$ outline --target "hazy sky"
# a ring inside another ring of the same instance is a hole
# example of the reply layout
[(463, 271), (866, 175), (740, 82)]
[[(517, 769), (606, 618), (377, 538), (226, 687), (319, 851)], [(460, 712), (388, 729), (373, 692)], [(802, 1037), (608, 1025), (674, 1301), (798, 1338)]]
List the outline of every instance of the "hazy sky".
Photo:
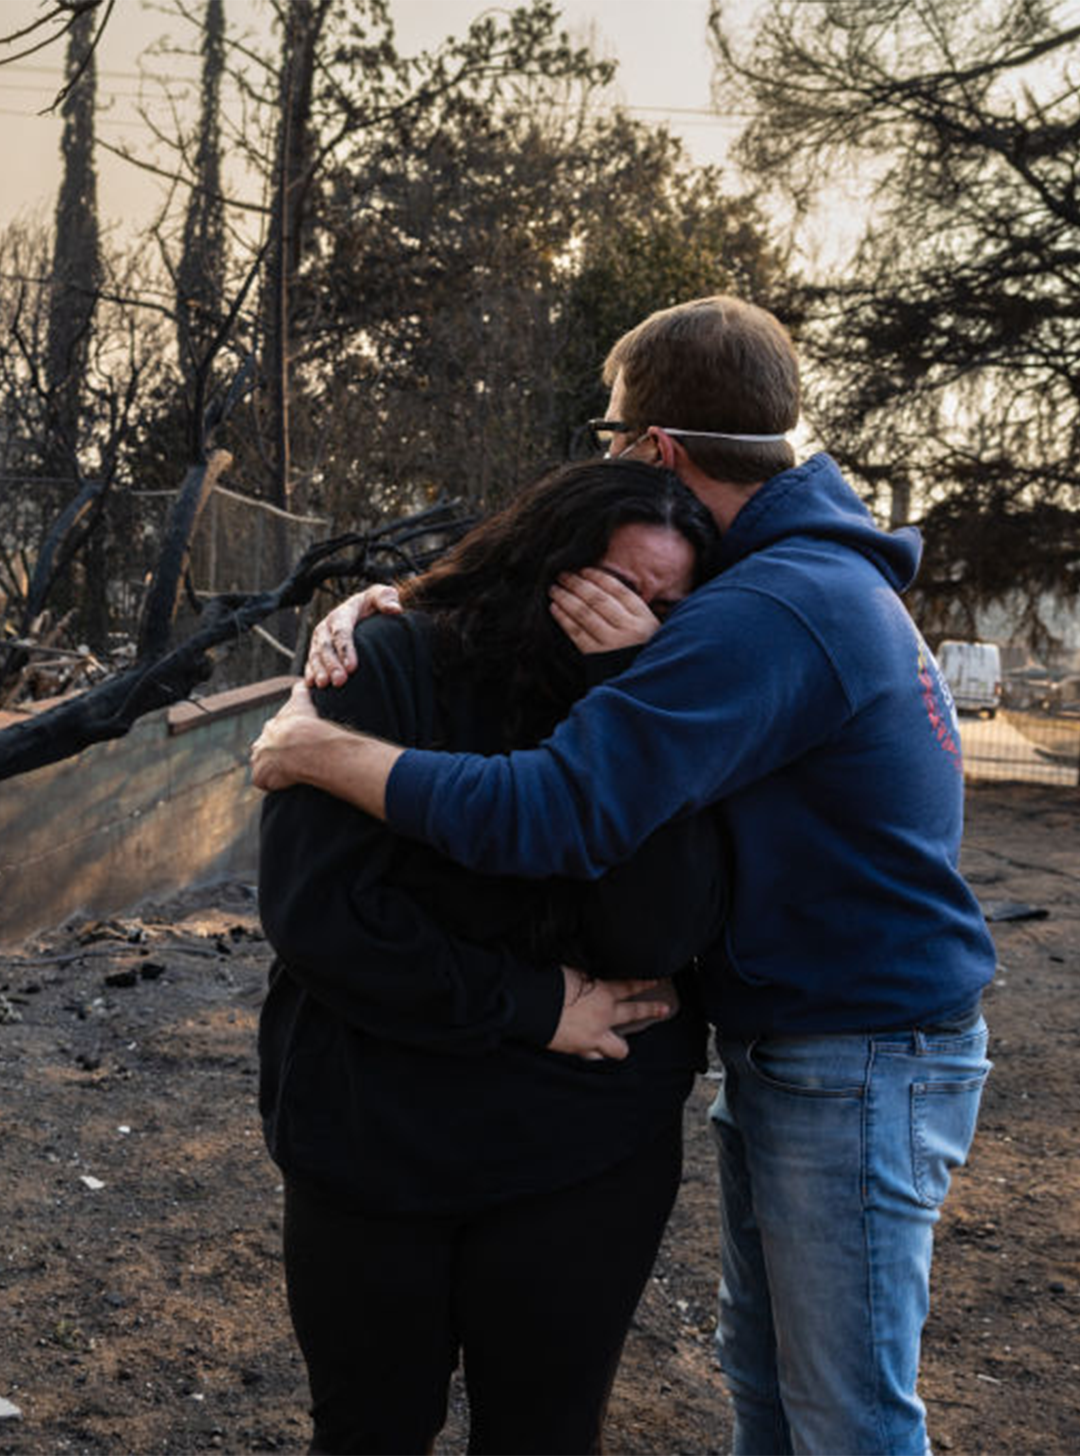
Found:
[[(721, 161), (733, 129), (719, 118), (700, 114), (709, 108), (710, 62), (705, 37), (708, 0), (562, 0), (563, 22), (578, 40), (590, 37), (599, 54), (619, 60), (618, 97), (645, 120), (667, 121), (683, 137), (697, 162)], [(63, 54), (59, 45), (17, 64), (0, 67), (0, 226), (23, 214), (51, 218), (59, 175), (60, 118), (36, 114), (55, 96)], [(119, 0), (98, 54), (99, 135), (105, 140), (145, 152), (151, 137), (137, 115), (140, 55), (166, 31), (190, 44), (181, 27), (144, 0)], [(484, 8), (483, 0), (390, 0), (401, 49), (410, 53), (461, 29)], [(153, 218), (156, 194), (153, 185), (125, 163), (100, 152), (99, 157), (99, 206), (103, 218), (137, 230)], [(0, 0), (0, 29), (7, 33), (41, 13), (40, 0)], [(225, 0), (231, 28), (257, 14), (260, 8), (249, 0)], [(144, 91), (153, 117), (166, 132), (171, 124), (169, 110), (151, 86)], [(183, 67), (173, 59), (168, 68), (174, 77)]]

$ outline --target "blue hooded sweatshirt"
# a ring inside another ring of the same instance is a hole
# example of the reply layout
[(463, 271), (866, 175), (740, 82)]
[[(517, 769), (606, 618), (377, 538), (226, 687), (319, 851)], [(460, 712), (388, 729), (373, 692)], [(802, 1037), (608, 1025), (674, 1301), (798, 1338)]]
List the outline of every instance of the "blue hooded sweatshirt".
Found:
[(703, 961), (703, 983), (711, 1019), (730, 1036), (884, 1030), (933, 1024), (969, 1008), (994, 971), (994, 950), (978, 905), (958, 871), (963, 791), (959, 733), (952, 699), (934, 659), (899, 599), (919, 565), (918, 532), (879, 530), (830, 457), (822, 454), (769, 480), (751, 496), (724, 537), (722, 573), (680, 605), (627, 672), (590, 692), (540, 748), (493, 758), (408, 751), (397, 761), (387, 788), (387, 815), (392, 828), (428, 842), (472, 868), (495, 873), (592, 877), (627, 858), (660, 823), (720, 802), (735, 850), (733, 898), (725, 939)]

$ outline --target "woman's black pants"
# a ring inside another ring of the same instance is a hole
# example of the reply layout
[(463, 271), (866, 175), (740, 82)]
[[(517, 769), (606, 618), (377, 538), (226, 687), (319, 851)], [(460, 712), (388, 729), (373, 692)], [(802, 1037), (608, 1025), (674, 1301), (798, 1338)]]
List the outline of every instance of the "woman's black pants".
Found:
[(653, 1264), (681, 1173), (681, 1128), (677, 1127), (618, 1166), (573, 1187), (454, 1217), (368, 1216), (287, 1181), (285, 1205), (285, 1262), (291, 1315), (309, 1373), (314, 1423), (313, 1453), (420, 1453), (429, 1451), (446, 1417), (448, 1383), (461, 1351), (471, 1416), (470, 1453), (589, 1453), (599, 1451), (604, 1414), (625, 1335)]

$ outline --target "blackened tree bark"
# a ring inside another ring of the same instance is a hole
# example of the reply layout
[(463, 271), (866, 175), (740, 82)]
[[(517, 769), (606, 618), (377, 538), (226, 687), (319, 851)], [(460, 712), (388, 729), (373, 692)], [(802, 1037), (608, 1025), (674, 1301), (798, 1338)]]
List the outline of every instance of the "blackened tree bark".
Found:
[[(78, 463), (82, 432), (84, 395), (94, 317), (102, 274), (94, 154), (96, 67), (93, 47), (95, 12), (88, 8), (76, 15), (70, 26), (66, 68), (66, 93), (63, 101), (62, 176), (57, 205), (44, 374), (47, 392), (43, 462), (46, 476), (81, 487)], [(104, 493), (96, 496), (86, 521), (85, 570), (82, 581), (61, 584), (57, 605), (63, 608), (77, 606), (80, 634), (96, 645), (103, 645), (108, 630), (104, 559), (100, 529)]]
[(57, 204), (45, 375), (52, 400), (50, 460), (54, 474), (72, 476), (72, 462), (78, 446), (81, 386), (89, 351), (89, 341), (101, 272), (96, 176), (93, 151), (96, 95), (96, 69), (93, 56), (82, 66), (94, 23), (93, 11), (79, 14), (71, 26), (67, 59), (68, 78), (82, 67), (81, 78), (69, 91), (63, 103), (62, 178)]
[(139, 659), (161, 656), (166, 651), (190, 558), (191, 543), (201, 514), (218, 478), (232, 463), (228, 451), (218, 450), (211, 453), (207, 461), (191, 467), (181, 487), (167, 522), (163, 544), (145, 602), (138, 646)]
[(284, 17), (278, 124), (272, 218), (272, 239), (267, 261), (264, 298), (265, 360), (273, 445), (272, 500), (282, 509), (292, 509), (290, 413), (290, 347), (292, 301), (302, 253), (304, 211), (312, 180), (312, 106), (315, 61), (319, 39), (331, 7), (331, 0), (289, 0)]

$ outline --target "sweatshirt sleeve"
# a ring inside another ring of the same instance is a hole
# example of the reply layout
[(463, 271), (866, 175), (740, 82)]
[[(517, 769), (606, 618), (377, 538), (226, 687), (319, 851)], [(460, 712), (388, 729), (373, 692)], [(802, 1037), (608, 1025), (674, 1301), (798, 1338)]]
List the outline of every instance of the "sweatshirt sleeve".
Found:
[[(648, 978), (668, 976), (681, 969), (719, 937), (728, 908), (729, 850), (718, 811), (705, 810), (662, 825), (627, 859), (593, 881), (579, 886), (577, 894), (578, 930), (587, 965), (603, 978)], [(590, 686), (598, 685), (629, 669), (640, 655), (644, 643), (585, 657), (585, 675)]]
[(694, 594), (650, 641), (629, 671), (589, 692), (540, 748), (490, 758), (408, 751), (396, 762), (387, 787), (387, 819), (395, 829), (429, 843), (469, 867), (522, 876), (566, 875), (590, 879), (628, 858), (660, 824), (695, 811), (790, 763), (835, 732), (850, 714), (850, 705), (831, 659), (811, 627), (789, 605), (754, 587), (724, 588), (722, 578)]
[[(447, 932), (406, 892), (395, 887), (389, 874), (398, 848), (397, 837), (376, 821), (320, 790), (299, 787), (268, 795), (262, 816), (259, 889), (261, 914), (268, 939), (298, 983), (351, 1024), (383, 1038), (448, 1053), (479, 1054), (508, 1037), (547, 1045), (562, 1008), (563, 982), (559, 968), (528, 965), (496, 945), (480, 945)], [(385, 737), (414, 742), (417, 728), (409, 646), (402, 621), (386, 617), (364, 625), (356, 637), (360, 667), (345, 686), (314, 694), (319, 711), (335, 720)]]

